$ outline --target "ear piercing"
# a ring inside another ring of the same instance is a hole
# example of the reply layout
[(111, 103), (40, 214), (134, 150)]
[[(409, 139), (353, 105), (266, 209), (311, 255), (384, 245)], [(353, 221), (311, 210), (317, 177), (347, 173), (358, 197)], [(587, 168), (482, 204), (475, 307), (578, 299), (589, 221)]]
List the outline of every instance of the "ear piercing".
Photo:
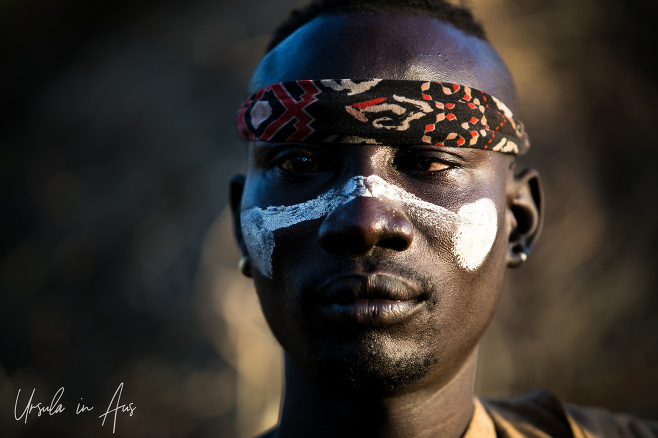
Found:
[(519, 253), (519, 257), (522, 265), (524, 263), (527, 261), (528, 257), (527, 253), (523, 251), (521, 251)]
[(239, 261), (238, 266), (239, 271), (246, 277), (250, 278), (254, 277), (253, 276), (251, 269), (249, 258), (247, 255), (243, 255)]
[(528, 253), (524, 250), (526, 246), (519, 244), (513, 246), (508, 254), (508, 266), (511, 268), (516, 268), (521, 266), (527, 261), (528, 257)]

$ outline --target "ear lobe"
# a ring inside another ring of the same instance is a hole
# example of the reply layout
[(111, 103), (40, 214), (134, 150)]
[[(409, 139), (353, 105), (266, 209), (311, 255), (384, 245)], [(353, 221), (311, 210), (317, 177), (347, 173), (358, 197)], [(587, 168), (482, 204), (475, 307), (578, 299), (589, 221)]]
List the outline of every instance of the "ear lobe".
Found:
[(518, 267), (524, 263), (532, 250), (533, 245), (540, 233), (543, 222), (543, 193), (538, 172), (532, 168), (523, 170), (520, 174), (514, 176), (508, 196), (508, 212), (512, 217), (510, 221), (507, 263), (509, 267)]
[(246, 247), (244, 241), (241, 229), (241, 221), (240, 217), (241, 209), (242, 196), (245, 184), (245, 175), (237, 174), (231, 178), (229, 185), (229, 201), (233, 222), (233, 229), (236, 240), (242, 255), (247, 255)]

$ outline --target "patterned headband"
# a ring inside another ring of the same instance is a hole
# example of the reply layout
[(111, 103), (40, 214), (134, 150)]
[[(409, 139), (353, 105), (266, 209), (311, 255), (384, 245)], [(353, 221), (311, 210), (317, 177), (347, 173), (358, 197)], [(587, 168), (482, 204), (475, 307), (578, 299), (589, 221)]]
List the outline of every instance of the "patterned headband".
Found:
[(522, 124), (501, 101), (486, 93), (466, 86), (443, 82), (372, 79), (363, 80), (304, 80), (279, 83), (261, 89), (244, 102), (238, 113), (237, 128), (242, 138), (250, 141), (407, 145), (429, 144), (490, 150), (510, 154), (523, 154), (529, 149), (529, 141)]

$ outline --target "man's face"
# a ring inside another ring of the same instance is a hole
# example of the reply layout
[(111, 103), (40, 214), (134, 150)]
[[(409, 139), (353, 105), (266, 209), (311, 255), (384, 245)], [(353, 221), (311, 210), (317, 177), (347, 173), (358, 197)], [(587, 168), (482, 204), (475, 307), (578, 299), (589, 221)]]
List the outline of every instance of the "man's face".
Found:
[[(240, 186), (234, 186), (234, 205), (239, 242), (251, 260), (257, 292), (266, 317), (274, 333), (295, 365), (317, 383), (386, 393), (433, 382), (440, 386), (450, 379), (472, 353), (492, 317), (502, 289), (512, 218), (508, 205), (512, 158), (497, 152), (426, 145), (408, 146), (275, 143), (256, 142), (250, 146), (246, 179), (241, 197)], [(514, 106), (513, 88), (506, 70), (489, 45), (425, 16), (338, 16), (317, 18), (283, 43), (261, 63), (253, 78), (253, 89), (288, 80), (338, 78), (368, 78), (432, 80), (460, 83), (489, 93)]]

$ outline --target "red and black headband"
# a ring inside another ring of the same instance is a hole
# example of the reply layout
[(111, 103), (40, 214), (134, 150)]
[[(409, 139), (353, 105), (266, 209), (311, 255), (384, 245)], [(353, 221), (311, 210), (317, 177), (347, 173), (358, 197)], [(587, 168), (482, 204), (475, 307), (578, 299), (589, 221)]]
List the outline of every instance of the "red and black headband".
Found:
[(237, 126), (241, 137), (250, 141), (403, 145), (428, 144), (482, 149), (511, 154), (523, 154), (529, 149), (529, 141), (522, 124), (501, 101), (482, 91), (461, 85), (442, 82), (372, 79), (360, 80), (343, 79), (339, 80), (304, 80), (279, 83), (261, 89), (244, 102), (238, 113)]

